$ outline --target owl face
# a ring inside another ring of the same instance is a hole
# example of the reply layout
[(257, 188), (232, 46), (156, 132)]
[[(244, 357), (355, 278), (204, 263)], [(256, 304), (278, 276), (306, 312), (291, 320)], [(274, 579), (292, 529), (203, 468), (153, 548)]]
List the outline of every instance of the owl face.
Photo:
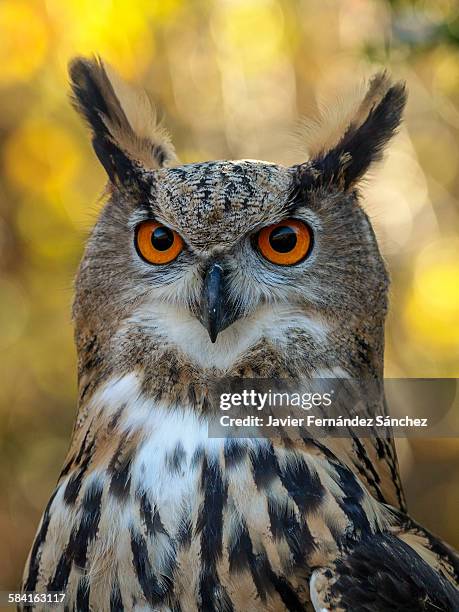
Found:
[(218, 161), (178, 166), (168, 139), (159, 132), (133, 127), (128, 108), (119, 100), (116, 83), (101, 64), (79, 60), (70, 68), (77, 105), (93, 128), (95, 150), (109, 176), (111, 195), (89, 241), (78, 276), (75, 316), (78, 325), (89, 326), (99, 339), (128, 338), (145, 346), (150, 335), (183, 348), (185, 341), (215, 357), (220, 352), (259, 341), (264, 335), (273, 343), (281, 324), (317, 332), (316, 341), (325, 330), (358, 328), (365, 319), (383, 320), (386, 307), (387, 276), (370, 223), (359, 203), (357, 183), (371, 162), (379, 157), (383, 146), (398, 125), (405, 98), (403, 86), (391, 86), (384, 75), (373, 80), (358, 115), (335, 146), (303, 164), (289, 168), (258, 161)]
[[(93, 297), (109, 282), (110, 309), (126, 313), (131, 319), (141, 312), (143, 323), (153, 322), (158, 311), (176, 312), (177, 319), (191, 318), (200, 323), (212, 343), (234, 323), (274, 308), (288, 308), (293, 315), (340, 319), (348, 317), (350, 312), (369, 311), (367, 289), (376, 283), (385, 286), (386, 274), (370, 225), (355, 197), (327, 191), (306, 193), (301, 190), (301, 169), (282, 167), (260, 162), (243, 161), (199, 164), (162, 170), (145, 178), (146, 190), (134, 192), (128, 191), (110, 201), (99, 222), (90, 243), (83, 268), (91, 270), (92, 287), (86, 288)], [(381, 302), (372, 302), (371, 309), (381, 310)], [(379, 286), (377, 295), (383, 300), (385, 292)]]

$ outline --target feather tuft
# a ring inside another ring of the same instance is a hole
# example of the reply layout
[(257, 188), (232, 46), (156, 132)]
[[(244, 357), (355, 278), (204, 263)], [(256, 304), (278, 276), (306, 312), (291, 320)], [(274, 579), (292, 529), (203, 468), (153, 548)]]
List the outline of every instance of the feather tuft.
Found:
[(116, 159), (114, 148), (118, 149), (127, 159), (136, 162), (145, 168), (154, 170), (173, 164), (176, 160), (175, 150), (166, 131), (158, 125), (156, 113), (145, 91), (137, 89), (123, 81), (113, 69), (99, 58), (88, 59), (76, 57), (70, 64), (69, 69), (75, 106), (88, 122), (94, 134), (94, 146), (101, 161), (106, 165), (107, 159)]
[(298, 136), (301, 138), (310, 158), (319, 157), (336, 146), (348, 130), (355, 130), (363, 124), (372, 110), (381, 100), (392, 84), (387, 71), (382, 71), (371, 78), (368, 85), (363, 81), (346, 96), (340, 96), (333, 105), (322, 102), (319, 106), (319, 118), (304, 121), (300, 128)]

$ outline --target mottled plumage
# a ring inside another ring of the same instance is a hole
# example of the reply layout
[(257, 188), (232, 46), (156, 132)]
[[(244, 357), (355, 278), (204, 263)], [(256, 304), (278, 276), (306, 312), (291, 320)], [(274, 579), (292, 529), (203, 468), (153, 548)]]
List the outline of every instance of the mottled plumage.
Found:
[[(75, 104), (90, 124), (95, 150), (109, 177), (109, 198), (88, 242), (77, 276), (74, 314), (79, 370), (79, 410), (66, 462), (38, 530), (25, 572), (23, 588), (28, 591), (65, 591), (67, 610), (241, 611), (360, 610), (451, 610), (459, 608), (457, 555), (407, 516), (393, 441), (375, 436), (316, 439), (211, 439), (207, 431), (211, 383), (224, 376), (275, 378), (345, 377), (371, 380), (377, 385), (376, 408), (384, 410), (383, 353), (388, 277), (371, 225), (360, 204), (357, 184), (399, 125), (405, 101), (405, 89), (381, 74), (372, 80), (367, 93), (339, 135), (317, 145), (309, 161), (289, 168), (257, 161), (219, 161), (179, 166), (167, 135), (156, 127), (153, 112), (143, 93), (137, 97), (100, 62), (77, 59), (70, 69)], [(254, 241), (260, 229), (291, 217), (310, 226), (314, 242), (309, 256), (296, 265), (278, 266), (262, 257)], [(154, 266), (140, 257), (135, 245), (136, 228), (151, 219), (176, 232), (186, 245), (173, 262)], [(220, 302), (213, 301), (214, 283), (218, 283)]]

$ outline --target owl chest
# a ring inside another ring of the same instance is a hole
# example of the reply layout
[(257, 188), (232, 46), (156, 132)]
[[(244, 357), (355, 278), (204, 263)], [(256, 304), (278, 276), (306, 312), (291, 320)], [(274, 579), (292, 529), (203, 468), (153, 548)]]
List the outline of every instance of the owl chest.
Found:
[(78, 452), (80, 465), (63, 478), (50, 505), (47, 531), (37, 537), (43, 542), (41, 556), (31, 560), (38, 568), (39, 584), (50, 589), (67, 591), (69, 601), (84, 597), (97, 610), (137, 609), (154, 610), (285, 610), (284, 599), (294, 601), (297, 609), (307, 609), (309, 567), (323, 564), (337, 549), (333, 534), (349, 525), (346, 516), (333, 500), (326, 484), (326, 478), (314, 456), (304, 450), (277, 446), (265, 439), (235, 440), (208, 437), (208, 423), (187, 407), (164, 408), (140, 397), (132, 403), (132, 386), (119, 384), (97, 398), (100, 419), (112, 426), (112, 434), (90, 443), (83, 440), (84, 452)]
[[(105, 536), (111, 545), (115, 542), (116, 575), (123, 601), (142, 601), (159, 610), (174, 609), (172, 603), (179, 603), (182, 610), (285, 610), (282, 593), (277, 590), (281, 583), (302, 610), (308, 598), (306, 583), (301, 576), (317, 551), (314, 536), (298, 508), (294, 490), (297, 485), (288, 473), (282, 482), (282, 470), (275, 462), (289, 460), (277, 458), (269, 441), (212, 439), (208, 437), (207, 424), (181, 410), (159, 423), (139, 447), (130, 463), (130, 473), (124, 497), (109, 496), (116, 505)], [(311, 501), (315, 508), (323, 495), (312, 478)], [(116, 471), (107, 475), (111, 482), (117, 478)]]

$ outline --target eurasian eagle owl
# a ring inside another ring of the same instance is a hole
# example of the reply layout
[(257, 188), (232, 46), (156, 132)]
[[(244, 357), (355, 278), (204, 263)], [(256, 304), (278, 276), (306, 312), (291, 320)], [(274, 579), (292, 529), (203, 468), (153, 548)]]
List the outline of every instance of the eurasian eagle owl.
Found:
[(340, 131), (321, 144), (305, 163), (291, 167), (250, 160), (179, 164), (167, 134), (158, 127), (147, 97), (124, 84), (101, 61), (77, 59), (69, 67), (75, 104), (90, 126), (96, 154), (108, 174), (109, 197), (89, 239), (77, 276), (74, 312), (79, 369), (79, 411), (64, 468), (41, 521), (25, 570), (24, 591), (66, 592), (62, 610), (250, 611), (272, 610), (458, 610), (457, 559), (446, 546), (407, 517), (393, 442), (382, 438), (304, 439), (292, 443), (288, 438), (212, 439), (207, 434), (208, 384), (215, 377), (274, 378), (329, 376), (368, 377), (382, 384), (378, 401), (383, 404), (383, 331), (387, 304), (388, 277), (371, 225), (359, 201), (359, 182), (399, 126), (406, 96), (403, 84), (392, 84), (385, 73), (376, 75)]

